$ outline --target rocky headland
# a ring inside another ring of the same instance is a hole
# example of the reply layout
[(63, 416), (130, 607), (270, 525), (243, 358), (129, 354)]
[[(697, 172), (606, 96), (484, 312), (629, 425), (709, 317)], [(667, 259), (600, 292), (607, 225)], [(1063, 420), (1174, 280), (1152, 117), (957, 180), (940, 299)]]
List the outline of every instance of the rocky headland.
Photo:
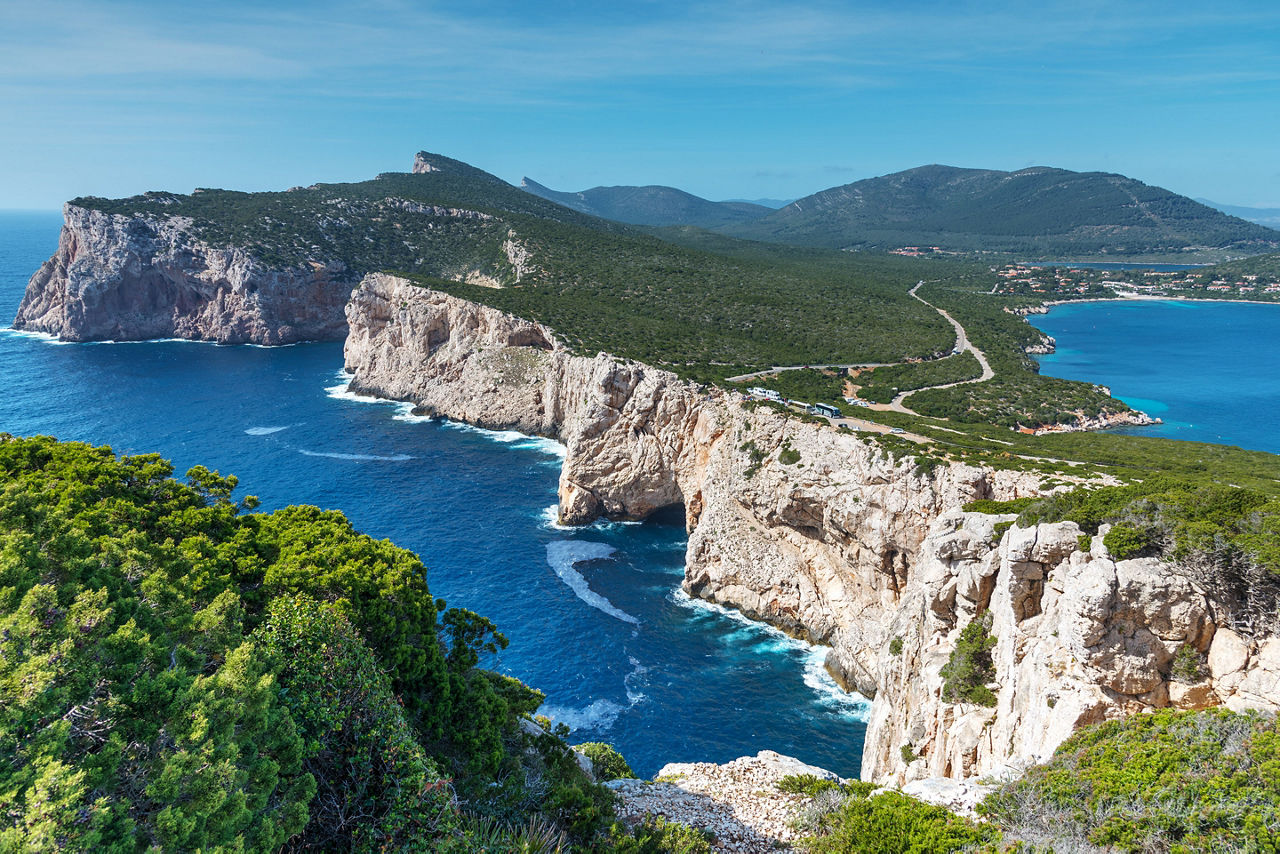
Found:
[[(559, 487), (561, 521), (582, 524), (600, 516), (637, 520), (665, 507), (683, 506), (689, 536), (684, 589), (831, 648), (827, 667), (843, 683), (873, 700), (862, 766), (864, 780), (898, 785), (934, 777), (979, 778), (1042, 761), (1078, 726), (1168, 706), (1276, 709), (1280, 702), (1280, 638), (1248, 636), (1215, 594), (1166, 563), (1148, 558), (1114, 560), (1097, 537), (1085, 537), (1073, 522), (996, 529), (1004, 518), (962, 511), (968, 501), (1040, 494), (1045, 489), (1038, 474), (949, 463), (928, 469), (830, 425), (803, 422), (639, 363), (572, 354), (547, 327), (385, 275), (369, 275), (351, 295), (345, 358), (354, 392), (413, 402), (420, 410), (494, 429), (513, 429), (558, 439), (568, 448)], [(986, 611), (995, 639), (994, 707), (946, 702), (941, 672), (966, 625)], [(1174, 659), (1186, 647), (1205, 667), (1195, 677), (1175, 673)]]
[(133, 340), (174, 337), (230, 343), (285, 344), (305, 340), (341, 340), (347, 332), (343, 309), (359, 276), (339, 262), (309, 262), (294, 266), (270, 267), (247, 248), (211, 245), (198, 236), (189, 218), (111, 214), (67, 204), (57, 252), (32, 276), (12, 328), (51, 334), (68, 341)]

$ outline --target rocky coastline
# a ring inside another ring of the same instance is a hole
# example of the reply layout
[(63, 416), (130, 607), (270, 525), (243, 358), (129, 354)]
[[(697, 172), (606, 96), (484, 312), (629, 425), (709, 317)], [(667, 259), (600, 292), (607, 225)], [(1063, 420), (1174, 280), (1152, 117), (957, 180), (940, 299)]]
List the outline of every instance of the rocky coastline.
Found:
[[(1216, 705), (1275, 710), (1280, 692), (1280, 638), (1249, 638), (1227, 626), (1223, 604), (1174, 568), (1153, 559), (1113, 560), (1098, 537), (1088, 540), (1072, 522), (996, 531), (1001, 518), (962, 511), (963, 504), (980, 498), (1005, 499), (1044, 492), (1039, 475), (949, 463), (927, 472), (852, 434), (752, 407), (736, 394), (704, 389), (639, 363), (573, 354), (545, 327), (383, 274), (363, 279), (347, 307), (346, 365), (355, 391), (414, 403), (422, 410), (481, 426), (554, 437), (568, 448), (559, 486), (561, 521), (573, 524), (598, 518), (639, 519), (666, 507), (683, 506), (689, 536), (684, 589), (831, 648), (827, 668), (873, 702), (861, 768), (863, 779), (893, 786), (936, 777), (971, 780), (1044, 760), (1078, 726), (1149, 709)], [(941, 672), (965, 625), (989, 611), (997, 647), (994, 708), (943, 702)], [(1173, 656), (1186, 645), (1208, 663), (1203, 680), (1186, 685), (1173, 674)]]
[(174, 337), (227, 343), (286, 344), (307, 340), (340, 340), (347, 334), (343, 308), (359, 277), (339, 262), (314, 262), (280, 268), (268, 267), (246, 248), (212, 246), (196, 236), (190, 218), (115, 215), (67, 204), (57, 252), (32, 276), (13, 323), (13, 329), (47, 333), (68, 341), (137, 340)]

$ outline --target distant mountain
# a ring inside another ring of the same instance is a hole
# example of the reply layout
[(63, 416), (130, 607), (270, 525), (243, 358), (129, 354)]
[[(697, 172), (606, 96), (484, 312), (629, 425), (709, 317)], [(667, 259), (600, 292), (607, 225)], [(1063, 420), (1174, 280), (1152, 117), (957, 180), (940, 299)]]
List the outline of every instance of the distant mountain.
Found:
[(951, 250), (990, 250), (1044, 257), (1095, 255), (1131, 256), (1180, 253), (1196, 247), (1257, 253), (1280, 249), (1280, 232), (1223, 213), (1191, 199), (1117, 174), (1076, 172), (1039, 166), (1012, 172), (930, 165), (829, 189), (804, 198), (754, 221), (720, 227), (721, 232), (744, 238), (818, 247), (888, 249), (909, 245), (937, 246)]
[(1196, 201), (1232, 216), (1273, 228), (1280, 228), (1280, 208), (1260, 208), (1220, 204), (1204, 198), (1197, 198)]
[(671, 187), (657, 186), (630, 186), (598, 187), (576, 193), (552, 190), (526, 177), (522, 179), (520, 187), (530, 193), (589, 215), (635, 225), (656, 226), (689, 225), (712, 228), (754, 220), (771, 212), (767, 206), (746, 202), (714, 202)]
[(762, 206), (774, 210), (780, 209), (793, 202), (795, 199), (777, 199), (761, 198), (759, 199), (731, 199), (723, 200), (724, 203), (743, 203)]

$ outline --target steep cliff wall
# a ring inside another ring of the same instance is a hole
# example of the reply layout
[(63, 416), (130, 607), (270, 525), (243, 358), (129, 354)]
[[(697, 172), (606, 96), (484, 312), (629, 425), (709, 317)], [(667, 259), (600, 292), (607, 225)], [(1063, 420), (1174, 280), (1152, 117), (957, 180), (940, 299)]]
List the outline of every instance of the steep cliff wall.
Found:
[[(863, 760), (863, 778), (898, 782), (930, 776), (970, 777), (1046, 757), (1077, 725), (1168, 704), (1190, 707), (1215, 703), (1273, 708), (1280, 695), (1280, 639), (1258, 644), (1220, 628), (1212, 597), (1156, 560), (1111, 561), (1097, 539), (1086, 549), (1072, 523), (1009, 530), (996, 542), (993, 517), (959, 512), (963, 503), (980, 498), (1008, 499), (1040, 490), (1038, 476), (950, 463), (925, 472), (908, 459), (894, 460), (874, 443), (824, 425), (800, 422), (764, 408), (749, 409), (736, 394), (702, 390), (664, 371), (606, 356), (587, 358), (570, 354), (546, 327), (387, 276), (365, 277), (347, 307), (346, 365), (355, 391), (414, 402), (425, 410), (490, 428), (511, 428), (560, 439), (568, 448), (559, 486), (561, 518), (573, 524), (603, 515), (639, 519), (662, 507), (683, 504), (689, 533), (685, 589), (831, 647), (827, 665), (837, 677), (874, 700)], [(992, 613), (998, 703), (992, 710), (942, 701), (940, 673), (964, 627), (984, 609)], [(1175, 655), (1184, 645), (1206, 663), (1207, 677), (1190, 684), (1173, 678)], [(921, 758), (907, 763), (903, 745)]]
[(358, 278), (338, 263), (270, 269), (245, 249), (212, 247), (195, 236), (188, 218), (115, 215), (66, 204), (58, 251), (32, 276), (14, 322), (14, 328), (51, 333), (69, 341), (120, 340), (177, 337), (232, 343), (284, 344), (302, 340), (338, 340), (345, 334), (344, 306)]

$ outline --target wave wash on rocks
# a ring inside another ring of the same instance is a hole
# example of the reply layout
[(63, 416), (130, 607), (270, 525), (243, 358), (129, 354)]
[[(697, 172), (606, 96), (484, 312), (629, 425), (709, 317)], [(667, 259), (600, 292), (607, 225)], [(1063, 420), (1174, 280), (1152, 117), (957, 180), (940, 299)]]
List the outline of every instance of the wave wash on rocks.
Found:
[[(388, 276), (370, 275), (359, 285), (346, 309), (350, 330), (344, 354), (352, 391), (415, 403), (423, 411), (493, 429), (513, 429), (560, 440), (568, 448), (559, 484), (561, 522), (586, 523), (599, 516), (639, 520), (665, 507), (683, 505), (689, 537), (684, 589), (831, 648), (827, 666), (844, 684), (874, 699), (861, 769), (863, 779), (896, 784), (932, 777), (973, 778), (1044, 760), (1078, 726), (1162, 706), (1195, 708), (1224, 702), (1234, 708), (1276, 708), (1280, 690), (1280, 639), (1250, 640), (1216, 625), (1220, 608), (1209, 593), (1153, 558), (1113, 562), (1096, 536), (1087, 551), (1073, 522), (995, 532), (997, 518), (959, 510), (975, 499), (1004, 500), (1040, 492), (1039, 476), (952, 463), (924, 472), (910, 458), (894, 461), (872, 441), (761, 408), (748, 409), (737, 394), (694, 386), (671, 373), (602, 354), (589, 358), (571, 354), (547, 327)], [(965, 625), (990, 611), (996, 706), (945, 702), (942, 672)], [(1188, 684), (1174, 675), (1174, 659), (1184, 647), (1207, 664), (1203, 678)]]

